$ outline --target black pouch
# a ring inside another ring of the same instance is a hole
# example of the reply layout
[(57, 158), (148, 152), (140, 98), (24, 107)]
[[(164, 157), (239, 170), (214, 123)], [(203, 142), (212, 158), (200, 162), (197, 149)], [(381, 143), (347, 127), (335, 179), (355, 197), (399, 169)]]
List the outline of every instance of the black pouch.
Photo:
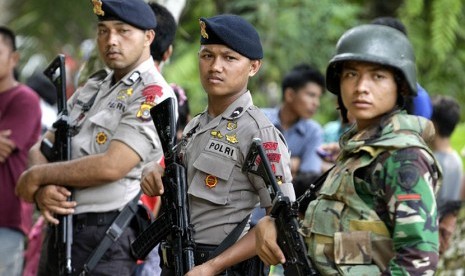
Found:
[(155, 220), (153, 213), (143, 204), (138, 204), (136, 214), (132, 220), (130, 225), (132, 229), (136, 230), (136, 236), (137, 236), (150, 226), (149, 225)]
[(226, 270), (226, 276), (263, 276), (268, 275), (268, 270), (258, 256), (255, 256), (242, 262)]

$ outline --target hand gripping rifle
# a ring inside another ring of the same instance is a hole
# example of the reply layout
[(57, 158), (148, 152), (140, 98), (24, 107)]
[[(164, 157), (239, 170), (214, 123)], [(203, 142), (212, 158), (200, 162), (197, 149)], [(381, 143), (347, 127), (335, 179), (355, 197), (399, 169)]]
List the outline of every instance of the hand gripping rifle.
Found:
[(286, 258), (286, 262), (283, 266), (285, 275), (300, 276), (319, 275), (311, 263), (307, 256), (307, 250), (303, 239), (298, 231), (299, 227), (298, 220), (298, 202), (290, 202), (289, 198), (283, 194), (278, 185), (275, 177), (273, 173), (268, 159), (262, 146), (260, 138), (254, 138), (242, 169), (243, 172), (249, 172), (262, 177), (267, 186), (269, 192), (273, 203), (270, 214), (275, 220), (278, 234), (277, 241)]
[[(132, 249), (133, 255), (139, 259), (144, 259), (151, 250), (162, 241), (164, 247), (172, 252), (174, 267), (176, 275), (183, 275), (194, 267), (194, 249), (193, 230), (190, 220), (187, 192), (186, 169), (180, 164), (176, 154), (176, 131), (175, 108), (176, 99), (168, 98), (150, 109), (151, 116), (158, 133), (163, 149), (165, 161), (165, 172), (162, 178), (164, 189), (164, 193), (161, 197), (162, 203), (162, 213), (146, 230), (141, 233), (131, 245)], [(172, 264), (165, 264), (171, 267)]]
[[(66, 82), (65, 55), (59, 54), (43, 72), (53, 83), (57, 90), (57, 98), (58, 120), (52, 125), (55, 129), (55, 139), (53, 145), (49, 140), (45, 139), (42, 141), (40, 149), (49, 162), (66, 161), (71, 160), (71, 136), (70, 127), (68, 121), (68, 116), (66, 90)], [(71, 275), (73, 271), (71, 260), (71, 247), (73, 242), (72, 219), (72, 214), (68, 215), (63, 215), (57, 216), (60, 222), (55, 231), (55, 246), (58, 253), (58, 266), (60, 275)], [(71, 201), (72, 195), (66, 200)]]

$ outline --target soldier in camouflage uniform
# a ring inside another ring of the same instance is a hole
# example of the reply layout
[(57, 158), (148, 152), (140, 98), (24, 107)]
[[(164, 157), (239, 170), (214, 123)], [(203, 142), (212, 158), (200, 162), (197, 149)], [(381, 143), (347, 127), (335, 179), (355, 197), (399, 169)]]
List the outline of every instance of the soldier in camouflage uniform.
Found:
[[(435, 189), (439, 186), (440, 174), (437, 162), (427, 144), (433, 138), (434, 128), (431, 122), (420, 117), (408, 115), (404, 109), (405, 100), (416, 93), (415, 57), (410, 43), (401, 32), (387, 26), (363, 25), (347, 31), (340, 39), (337, 46), (337, 53), (330, 62), (327, 71), (327, 89), (337, 95), (342, 114), (346, 115), (348, 110), (355, 118), (357, 123), (340, 138), (341, 153), (323, 185), (316, 200), (312, 201), (307, 209), (301, 231), (306, 240), (309, 257), (322, 275), (433, 275), (438, 259), (438, 228)], [(285, 263), (284, 255), (275, 242), (276, 232), (272, 218), (266, 217), (257, 225), (257, 252), (266, 264)]]

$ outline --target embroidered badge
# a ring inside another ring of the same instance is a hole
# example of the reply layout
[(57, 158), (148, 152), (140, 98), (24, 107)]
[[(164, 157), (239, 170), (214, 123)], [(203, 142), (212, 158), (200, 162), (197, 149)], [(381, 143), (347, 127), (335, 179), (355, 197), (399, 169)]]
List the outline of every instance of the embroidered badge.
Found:
[(126, 90), (122, 90), (117, 93), (117, 100), (122, 101), (126, 100), (129, 97), (133, 94), (133, 88), (129, 88)]
[(221, 139), (223, 138), (223, 136), (220, 131), (216, 130), (213, 130), (210, 132), (211, 136), (212, 136), (216, 138)]
[(266, 150), (277, 150), (278, 146), (278, 143), (276, 142), (263, 142), (262, 145), (265, 151)]
[(237, 127), (237, 122), (232, 121), (228, 121), (227, 124), (226, 129), (230, 131), (236, 129)]
[(397, 195), (397, 200), (400, 201), (412, 201), (421, 200), (421, 195), (419, 194), (405, 194), (401, 195)]
[(143, 102), (136, 115), (136, 117), (141, 119), (144, 120), (149, 120), (151, 119), (150, 110), (155, 104), (152, 102)]
[(107, 135), (103, 132), (98, 132), (96, 136), (96, 140), (97, 144), (102, 145), (106, 143), (107, 139)]
[(105, 14), (103, 10), (102, 9), (102, 4), (101, 0), (92, 0), (93, 7), (93, 11), (96, 15), (100, 16), (104, 16)]
[(274, 176), (276, 177), (276, 181), (278, 185), (284, 184), (283, 183), (283, 177), (279, 175)]
[(237, 137), (236, 134), (232, 135), (227, 135), (226, 133), (225, 137), (226, 135), (226, 139), (229, 143), (234, 144), (238, 143)]
[(205, 150), (225, 157), (232, 159), (236, 161), (237, 159), (237, 155), (236, 148), (221, 141), (219, 141), (215, 139), (210, 139), (210, 140), (205, 148)]
[(145, 101), (149, 103), (155, 103), (156, 96), (157, 97), (161, 97), (163, 94), (162, 87), (157, 85), (152, 85), (145, 87), (142, 93), (142, 95), (145, 97)]
[(272, 164), (270, 166), (273, 174), (276, 174), (276, 167), (274, 163), (270, 163)]
[(200, 20), (199, 21), (199, 22), (201, 30), (201, 36), (206, 39), (210, 38), (209, 37), (208, 33), (206, 31), (206, 26), (205, 22), (204, 22)]
[(267, 153), (266, 155), (270, 162), (274, 162), (279, 163), (280, 161), (281, 154), (275, 153)]
[(207, 187), (211, 189), (212, 188), (214, 188), (217, 184), (218, 180), (216, 176), (211, 175), (207, 175), (207, 177), (205, 179), (205, 183)]

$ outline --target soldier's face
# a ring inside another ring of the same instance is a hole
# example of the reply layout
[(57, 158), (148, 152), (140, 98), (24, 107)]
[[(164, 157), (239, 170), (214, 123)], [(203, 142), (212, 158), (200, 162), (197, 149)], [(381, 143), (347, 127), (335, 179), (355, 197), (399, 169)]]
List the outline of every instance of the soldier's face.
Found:
[(98, 23), (98, 28), (97, 39), (100, 55), (106, 65), (111, 69), (115, 71), (115, 76), (120, 78), (132, 70), (147, 58), (146, 53), (154, 37), (153, 31), (144, 31), (118, 20), (113, 20), (109, 21), (102, 21)]
[(213, 44), (211, 45), (202, 45), (199, 54), (199, 65), (200, 77), (202, 85), (209, 97), (217, 98), (236, 97), (236, 98), (246, 90), (249, 77), (254, 76), (261, 66), (261, 61), (257, 60), (251, 60), (243, 56), (224, 45)]
[(344, 62), (341, 74), (341, 79), (340, 83), (341, 89), (341, 95), (344, 105), (356, 121), (358, 129), (362, 129), (374, 124), (378, 123), (381, 116), (391, 111), (396, 105), (397, 97), (398, 93), (393, 71), (387, 67), (372, 63), (364, 62)]

